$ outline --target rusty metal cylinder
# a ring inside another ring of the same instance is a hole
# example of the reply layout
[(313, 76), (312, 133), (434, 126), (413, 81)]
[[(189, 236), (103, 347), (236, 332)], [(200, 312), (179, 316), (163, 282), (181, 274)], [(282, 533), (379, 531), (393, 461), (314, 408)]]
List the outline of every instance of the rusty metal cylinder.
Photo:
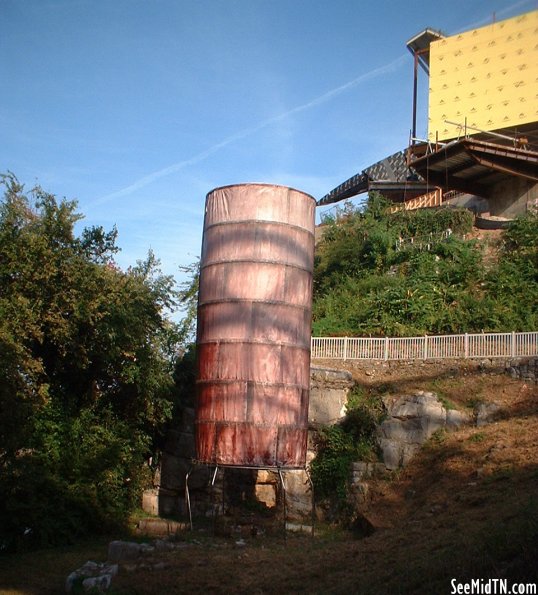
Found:
[(304, 467), (306, 458), (310, 367), (312, 282), (314, 250), (315, 200), (309, 195), (287, 187), (259, 184), (243, 184), (214, 189), (207, 195), (201, 256), (197, 338), (198, 361), (195, 429), (197, 461), (218, 465), (291, 469)]

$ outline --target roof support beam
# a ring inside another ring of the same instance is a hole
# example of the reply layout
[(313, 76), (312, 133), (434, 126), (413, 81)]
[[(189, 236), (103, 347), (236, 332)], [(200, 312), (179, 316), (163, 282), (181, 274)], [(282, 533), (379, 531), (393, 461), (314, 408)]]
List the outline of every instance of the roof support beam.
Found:
[(447, 173), (440, 173), (429, 170), (421, 172), (421, 176), (422, 174), (432, 186), (437, 186), (445, 189), (446, 190), (457, 190), (461, 192), (467, 193), (487, 198), (489, 195), (488, 189), (483, 185), (471, 181), (456, 177)]
[[(519, 177), (523, 177), (532, 181), (538, 182), (538, 173), (535, 166), (530, 164), (528, 165), (524, 162), (517, 163), (518, 168), (494, 161), (496, 160), (486, 159), (478, 154), (474, 154), (473, 157), (477, 163), (483, 166)], [(528, 169), (528, 172), (524, 171)]]

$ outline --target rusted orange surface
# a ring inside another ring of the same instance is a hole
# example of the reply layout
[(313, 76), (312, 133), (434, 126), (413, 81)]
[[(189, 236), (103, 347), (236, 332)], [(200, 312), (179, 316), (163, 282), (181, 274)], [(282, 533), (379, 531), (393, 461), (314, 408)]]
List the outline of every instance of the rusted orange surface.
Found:
[(247, 184), (216, 189), (207, 195), (201, 265), (198, 316), (198, 365), (196, 431), (197, 458), (203, 462), (222, 465), (293, 468), (305, 466), (308, 411), (315, 200), (307, 194), (285, 187), (256, 184)]

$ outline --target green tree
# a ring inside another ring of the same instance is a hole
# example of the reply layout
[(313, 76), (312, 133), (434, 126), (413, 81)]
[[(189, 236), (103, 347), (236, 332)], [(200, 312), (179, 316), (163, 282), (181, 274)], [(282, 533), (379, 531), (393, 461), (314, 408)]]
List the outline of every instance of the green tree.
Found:
[(0, 206), (0, 470), (2, 477), (0, 484), (0, 547), (15, 546), (22, 539), (45, 543), (62, 541), (81, 532), (123, 522), (137, 501), (144, 476), (143, 462), (173, 409), (173, 375), (179, 330), (165, 316), (176, 302), (173, 278), (163, 275), (153, 254), (124, 273), (114, 262), (117, 232), (94, 227), (76, 237), (73, 226), (81, 217), (74, 202), (58, 200), (38, 187), (27, 194), (13, 175), (3, 176), (5, 194)]
[(188, 276), (180, 285), (178, 294), (178, 298), (183, 310), (184, 315), (179, 328), (181, 335), (181, 341), (185, 344), (190, 344), (194, 341), (196, 332), (197, 312), (199, 283), (200, 269), (200, 261), (198, 260), (189, 265), (180, 267), (180, 271)]

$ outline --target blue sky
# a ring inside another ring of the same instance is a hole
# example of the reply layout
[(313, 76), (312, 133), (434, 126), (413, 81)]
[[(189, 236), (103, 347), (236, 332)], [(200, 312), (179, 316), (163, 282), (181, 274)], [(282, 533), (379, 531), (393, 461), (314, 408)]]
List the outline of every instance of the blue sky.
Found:
[[(118, 226), (120, 252), (117, 261), (124, 268), (145, 257), (150, 247), (162, 261), (163, 270), (181, 279), (177, 267), (193, 262), (200, 251), (205, 195), (216, 186), (246, 182), (265, 182), (292, 186), (319, 198), (353, 174), (407, 145), (411, 123), (413, 63), (404, 43), (427, 26), (451, 34), (492, 22), (536, 9), (536, 0), (405, 0), (0, 0), (0, 79), (3, 83), (0, 95), (0, 171), (12, 170), (28, 188), (37, 183), (58, 196), (77, 200), (86, 225)], [(425, 77), (421, 77), (418, 135), (426, 135)]]

